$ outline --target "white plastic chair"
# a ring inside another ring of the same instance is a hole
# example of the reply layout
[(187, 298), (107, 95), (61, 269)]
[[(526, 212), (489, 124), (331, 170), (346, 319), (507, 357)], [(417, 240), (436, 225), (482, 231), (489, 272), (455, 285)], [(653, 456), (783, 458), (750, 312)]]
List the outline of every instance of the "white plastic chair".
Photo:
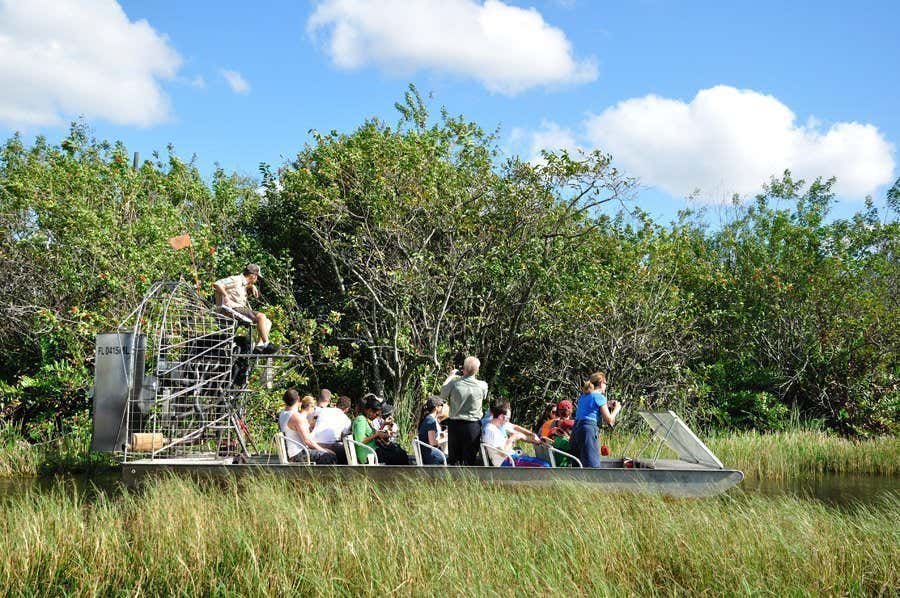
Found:
[(438, 454), (443, 462), (443, 466), (447, 466), (447, 455), (441, 450), (433, 446), (423, 442), (416, 438), (412, 439), (412, 446), (414, 454), (416, 465), (420, 466), (424, 466), (422, 454), (423, 447), (426, 449)]
[(508, 460), (511, 466), (515, 468), (514, 453), (505, 451), (496, 447), (482, 443), (480, 444), (482, 457), (484, 466), (489, 467), (495, 466), (488, 453), (493, 452), (504, 456), (504, 459), (501, 463), (501, 465)]
[[(287, 437), (282, 433), (277, 433), (274, 437), (273, 441), (276, 447), (280, 464), (314, 464), (311, 459), (308, 448), (301, 443)], [(305, 454), (305, 460), (294, 462), (289, 461), (287, 454), (287, 445), (288, 441), (300, 449), (300, 452)]]
[(379, 463), (376, 451), (370, 447), (353, 439), (352, 435), (348, 435), (343, 437), (343, 444), (347, 461), (349, 465), (360, 465), (357, 457), (356, 448), (360, 447), (366, 451), (367, 462), (362, 465), (378, 465)]

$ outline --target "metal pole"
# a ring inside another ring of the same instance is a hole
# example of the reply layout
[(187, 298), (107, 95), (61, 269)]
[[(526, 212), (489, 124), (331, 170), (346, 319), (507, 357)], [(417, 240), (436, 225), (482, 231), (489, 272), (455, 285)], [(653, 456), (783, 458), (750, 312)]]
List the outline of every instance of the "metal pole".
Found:
[(138, 152), (134, 152), (133, 159), (133, 170), (137, 170), (138, 169), (139, 161), (139, 154)]

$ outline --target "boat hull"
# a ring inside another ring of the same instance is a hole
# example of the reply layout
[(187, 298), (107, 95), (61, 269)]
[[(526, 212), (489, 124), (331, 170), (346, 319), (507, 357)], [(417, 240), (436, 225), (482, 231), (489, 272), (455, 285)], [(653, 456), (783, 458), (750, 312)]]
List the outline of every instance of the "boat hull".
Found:
[(345, 480), (363, 479), (378, 482), (445, 480), (469, 480), (501, 484), (532, 485), (550, 485), (558, 483), (590, 484), (592, 488), (613, 492), (648, 493), (679, 497), (701, 497), (719, 494), (741, 482), (744, 473), (736, 470), (670, 466), (651, 468), (584, 468), (443, 467), (391, 466), (330, 466), (260, 463), (235, 464), (214, 460), (200, 462), (190, 459), (168, 459), (127, 462), (122, 465), (123, 482), (134, 487), (150, 477), (162, 475), (185, 475), (197, 478), (235, 478), (265, 475), (326, 483)]

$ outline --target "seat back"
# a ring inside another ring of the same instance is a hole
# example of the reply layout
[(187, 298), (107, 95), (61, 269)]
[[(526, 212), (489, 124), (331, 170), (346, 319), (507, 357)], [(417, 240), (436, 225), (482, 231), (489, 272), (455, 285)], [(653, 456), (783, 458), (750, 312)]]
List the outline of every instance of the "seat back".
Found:
[(447, 466), (447, 456), (443, 451), (436, 447), (430, 445), (421, 441), (416, 438), (412, 439), (412, 446), (415, 457), (416, 463), (419, 466), (424, 466), (422, 454), (422, 450), (430, 450), (433, 454), (435, 453), (439, 455), (443, 463), (443, 466)]
[(278, 433), (274, 436), (273, 440), (278, 456), (280, 464), (289, 464), (285, 443), (285, 437), (282, 433)]
[(351, 435), (347, 435), (343, 439), (344, 448), (348, 464), (353, 465), (359, 465), (361, 464), (357, 457), (356, 449), (361, 448), (366, 452), (367, 462), (362, 465), (379, 465), (377, 454), (374, 449), (362, 443), (355, 441)]
[(515, 461), (514, 463), (513, 453), (505, 451), (496, 447), (491, 446), (481, 442), (481, 453), (484, 466), (489, 467), (495, 466), (492, 461), (491, 454), (502, 455), (505, 457), (501, 464), (508, 461), (511, 467), (515, 467)]
[(422, 442), (415, 438), (412, 441), (412, 447), (416, 465), (418, 466), (422, 466), (424, 465), (422, 456), (421, 447)]
[(357, 459), (356, 452), (352, 444), (352, 436), (348, 434), (342, 437), (342, 444), (344, 449), (347, 462), (350, 465), (357, 465), (359, 464)]
[(283, 433), (277, 433), (274, 438), (276, 448), (279, 458), (280, 464), (292, 464), (288, 457), (287, 444), (291, 443), (296, 446), (304, 457), (302, 460), (292, 463), (307, 464), (313, 464), (309, 450), (306, 446), (296, 441), (286, 437)]

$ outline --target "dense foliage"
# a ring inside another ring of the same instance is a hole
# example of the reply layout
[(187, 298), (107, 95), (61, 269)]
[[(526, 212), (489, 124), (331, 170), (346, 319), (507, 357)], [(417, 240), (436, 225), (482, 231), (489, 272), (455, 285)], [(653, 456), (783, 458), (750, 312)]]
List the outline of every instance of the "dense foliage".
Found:
[[(669, 407), (717, 428), (779, 429), (792, 417), (818, 420), (849, 434), (895, 432), (900, 416), (898, 213), (900, 186), (889, 191), (882, 214), (870, 201), (851, 219), (830, 218), (833, 180), (798, 181), (788, 172), (770, 182), (750, 204), (722, 207), (715, 227), (706, 211), (685, 211), (669, 225), (652, 221), (634, 200), (636, 182), (617, 170), (607, 154), (548, 153), (538, 164), (501, 156), (493, 135), (448, 112), (432, 122), (417, 92), (409, 90), (397, 127), (371, 119), (352, 132), (319, 134), (294, 159), (275, 170), (263, 165), (260, 183), (217, 171), (209, 183), (172, 151), (132, 169), (125, 146), (96, 141), (78, 124), (58, 147), (39, 139), (28, 148), (17, 135), (0, 148), (0, 416), (39, 438), (87, 415), (94, 333), (111, 328), (132, 309), (152, 280), (191, 275), (189, 254), (170, 250), (165, 240), (184, 232), (192, 235), (203, 293), (210, 294), (210, 283), (252, 259), (266, 269), (262, 306), (274, 319), (278, 337), (306, 359), (283, 383), (330, 387), (357, 396), (369, 390), (391, 397), (408, 423), (415, 406), (466, 353), (479, 354), (493, 395), (511, 398), (518, 420), (528, 420), (549, 401), (574, 395), (583, 376), (598, 368), (609, 372), (612, 394), (635, 405)], [(274, 406), (273, 393), (261, 393), (250, 405), (260, 418)]]

